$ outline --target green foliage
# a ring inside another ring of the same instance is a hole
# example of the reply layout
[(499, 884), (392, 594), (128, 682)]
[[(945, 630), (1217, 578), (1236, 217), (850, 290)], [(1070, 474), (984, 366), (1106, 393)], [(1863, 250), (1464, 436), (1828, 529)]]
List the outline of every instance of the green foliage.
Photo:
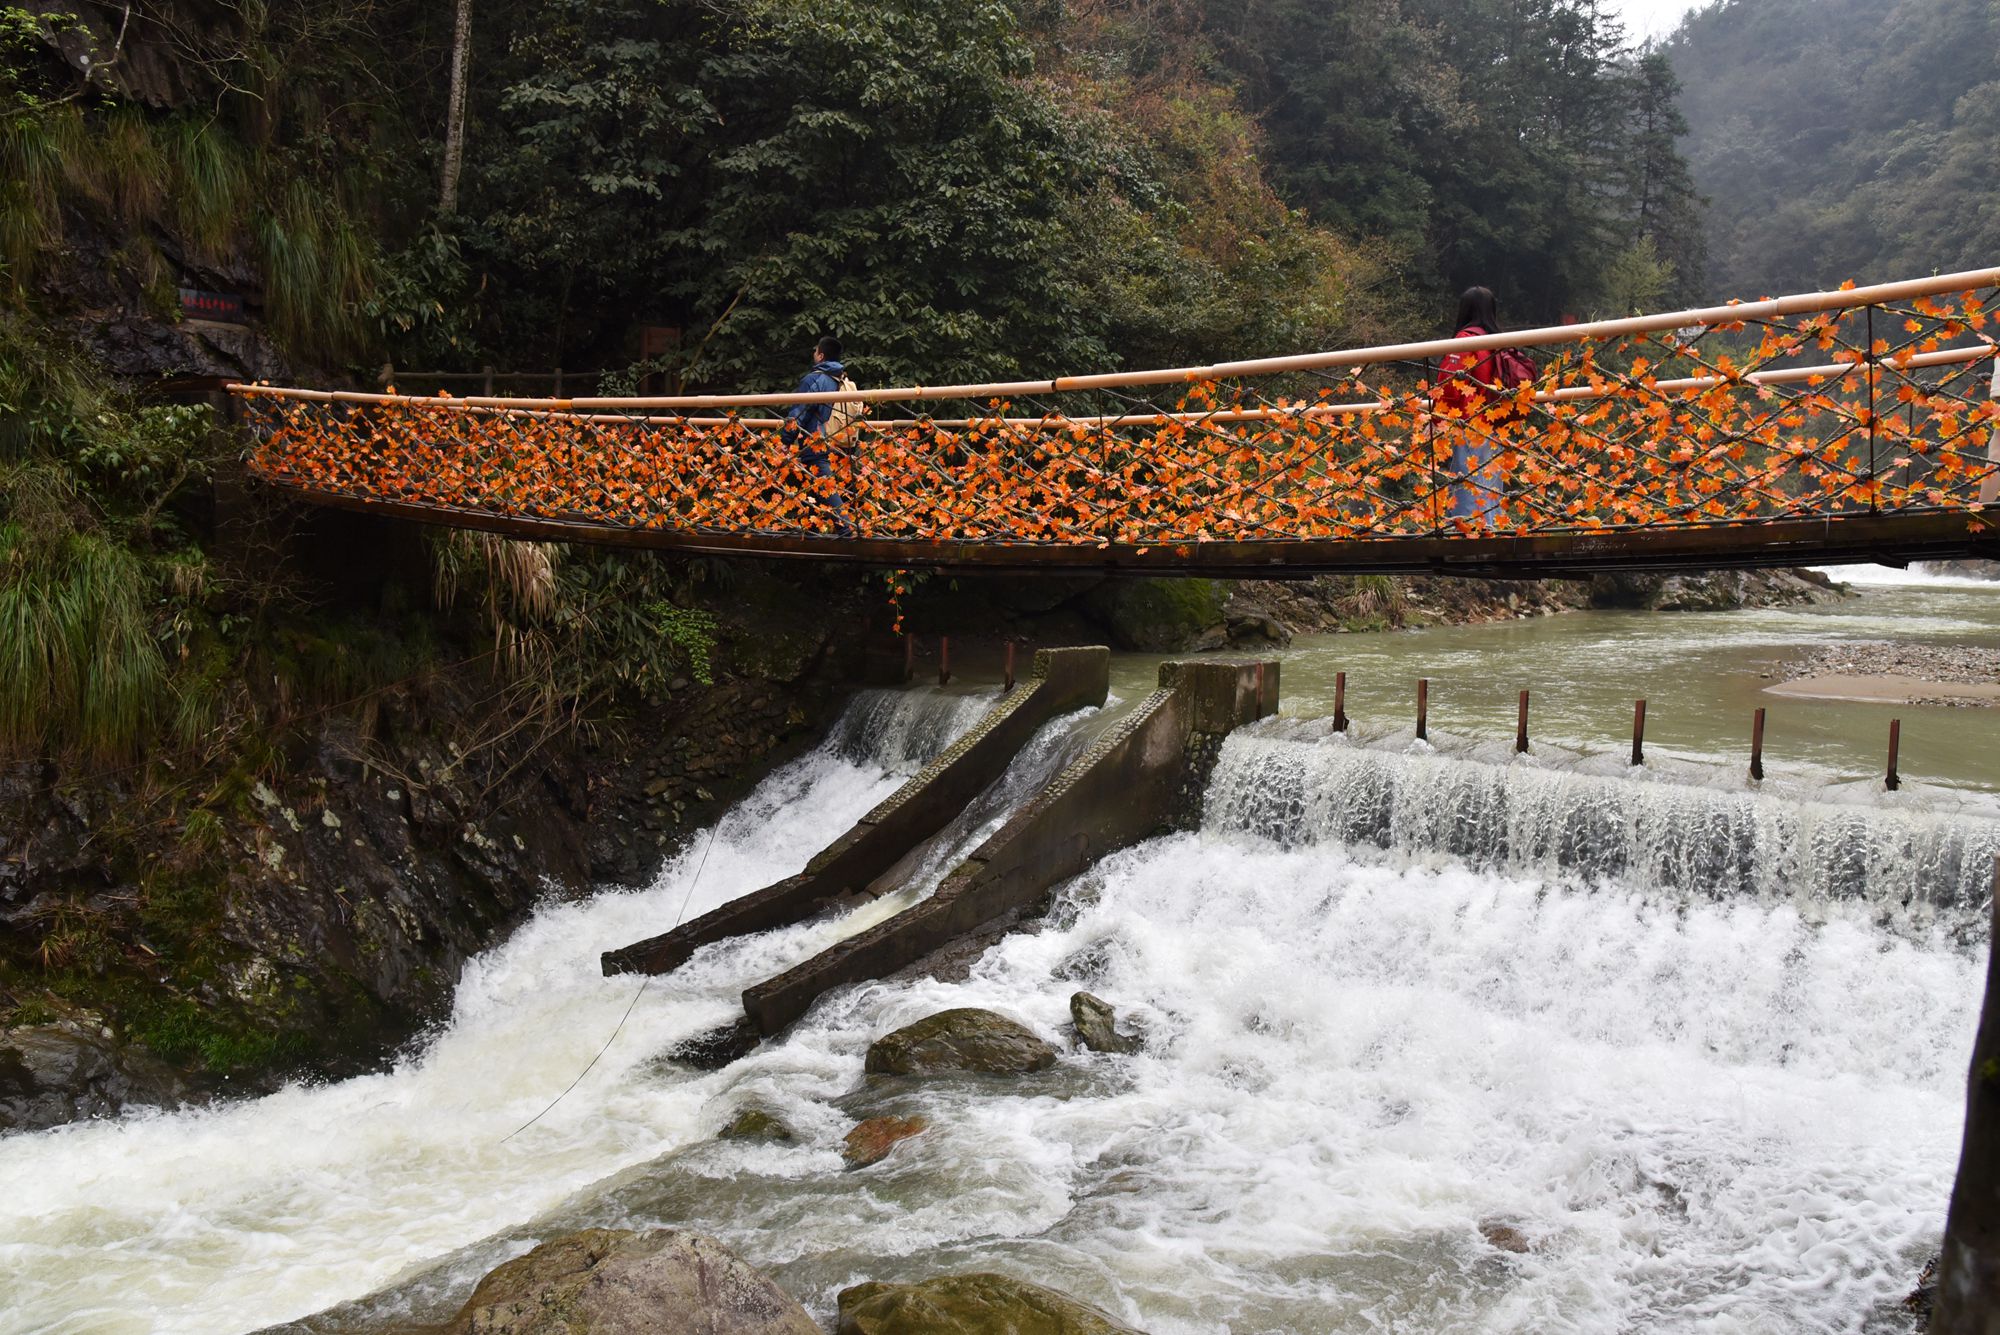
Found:
[(1613, 256), (1600, 281), (1602, 313), (1611, 317), (1634, 315), (1659, 309), (1676, 282), (1675, 268), (1660, 258), (1655, 242), (1649, 236), (1641, 236)]
[(717, 623), (713, 615), (703, 610), (678, 606), (661, 600), (656, 600), (646, 605), (655, 629), (672, 661), (685, 665), (694, 679), (704, 686), (713, 684), (712, 661)]
[(689, 605), (692, 570), (655, 558), (589, 548), (512, 541), (488, 534), (450, 533), (433, 542), (438, 602), (446, 608), (476, 599), (484, 625), (503, 663), (553, 704), (571, 705), (620, 689), (657, 694), (678, 671), (710, 684), (717, 623), (712, 613)]
[(463, 257), (457, 235), (434, 223), (381, 263), (378, 280), (362, 305), (365, 313), (374, 324), (376, 334), (399, 356), (439, 364), (466, 361), (476, 353), (467, 307), (459, 300), (448, 306), (445, 299), (464, 292), (470, 280), (470, 270)]
[(365, 310), (373, 283), (375, 258), (372, 242), (362, 232), (351, 212), (336, 203), (331, 209), (324, 186), (304, 178), (294, 178), (255, 222), (265, 281), (266, 318), (276, 337), (303, 354), (334, 358), (360, 345), (366, 333)]
[(296, 356), (337, 360), (360, 351), (371, 333), (369, 311), (378, 270), (377, 247), (352, 198), (354, 191), (315, 173), (301, 172), (295, 159), (253, 154), (213, 119), (184, 114), (163, 118), (116, 104), (88, 111), (68, 102), (0, 118), (0, 260), (17, 297), (24, 297), (38, 269), (62, 249), (65, 207), (87, 210), (127, 240), (133, 276), (140, 287), (175, 287), (146, 229), (158, 228), (179, 237), (192, 256), (218, 266), (251, 257), (263, 279), (265, 316), (272, 333)]
[[(0, 701), (0, 749), (33, 749), (61, 738), (97, 754), (124, 754), (137, 746), (165, 697), (167, 672), (150, 616), (147, 576), (133, 552), (98, 535), (74, 533), (50, 540), (15, 522), (0, 524)], [(20, 488), (26, 470), (18, 470), (6, 480)]]
[(134, 1018), (132, 1033), (154, 1053), (168, 1062), (200, 1066), (218, 1075), (249, 1070), (269, 1070), (299, 1057), (307, 1045), (302, 1034), (251, 1028), (216, 1017), (191, 999), (156, 1002), (143, 1008)]
[(44, 12), (12, 4), (0, 5), (0, 118), (41, 108), (57, 95), (54, 68), (61, 68), (49, 50), (52, 39), (64, 34), (86, 32), (74, 13)]
[(1324, 343), (1364, 327), (1380, 261), (1288, 211), (1260, 176), (1255, 128), (1226, 92), (1196, 76), (1132, 75), (1122, 45), (1142, 39), (995, 0), (733, 0), (729, 3), (534, 0), (493, 69), (460, 217), (468, 281), (442, 284), (444, 307), (479, 306), (478, 336), (504, 360), (576, 363), (579, 345), (612, 365), (628, 359), (631, 322), (680, 326), (684, 352), (665, 368), (680, 385), (742, 385), (795, 379), (817, 334), (838, 331), (864, 383), (1006, 376)]
[(51, 750), (120, 757), (134, 753), (162, 722), (177, 713), (182, 691), (167, 657), (167, 641), (203, 592), (203, 565), (166, 507), (185, 487), (207, 475), (215, 448), (207, 409), (175, 406), (134, 407), (87, 372), (71, 350), (38, 342), (13, 323), (0, 320), (0, 588), (0, 753)]
[(1671, 71), (1631, 54), (1616, 23), (1595, 0), (1229, 0), (1203, 7), (1203, 31), (1238, 76), (1252, 105), (1263, 107), (1280, 188), (1317, 218), (1345, 232), (1380, 236), (1418, 259), (1414, 275), (1425, 288), (1455, 291), (1478, 282), (1493, 288), (1516, 320), (1587, 313), (1600, 302), (1605, 261), (1645, 235), (1682, 275), (1698, 273), (1701, 238), (1677, 152)]
[(162, 147), (172, 185), (173, 222), (176, 233), (195, 255), (211, 263), (226, 262), (238, 240), (239, 221), (247, 215), (257, 185), (250, 158), (240, 141), (210, 120), (185, 115), (172, 118), (162, 129)]
[(1993, 208), (1993, 182), (2000, 177), (2000, 77), (1992, 58), (2000, 46), (2000, 7), (1987, 0), (1715, 0), (1685, 21), (1664, 49), (1686, 89), (1694, 181), (1711, 200), (1710, 235), (1715, 297), (1744, 297), (1830, 288), (1847, 279), (1879, 281), (1980, 267), (2000, 253), (2000, 209)]

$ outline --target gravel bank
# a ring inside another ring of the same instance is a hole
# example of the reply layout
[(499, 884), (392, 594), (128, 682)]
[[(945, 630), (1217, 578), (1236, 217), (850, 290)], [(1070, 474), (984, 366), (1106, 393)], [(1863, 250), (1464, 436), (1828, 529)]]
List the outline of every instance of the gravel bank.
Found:
[(2000, 703), (2000, 649), (1932, 643), (1888, 642), (1857, 642), (1824, 647), (1785, 662), (1778, 669), (1779, 683), (1767, 688), (1771, 693), (1799, 697), (1860, 700), (1954, 706), (1989, 706)]

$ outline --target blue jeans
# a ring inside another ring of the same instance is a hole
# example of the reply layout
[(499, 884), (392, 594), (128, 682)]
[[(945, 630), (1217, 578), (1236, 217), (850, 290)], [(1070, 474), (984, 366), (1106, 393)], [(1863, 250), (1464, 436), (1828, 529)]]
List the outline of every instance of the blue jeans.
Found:
[(1457, 480), (1452, 484), (1449, 517), (1492, 523), (1499, 519), (1505, 492), (1498, 470), (1495, 447), (1486, 441), (1466, 439), (1453, 444), (1450, 469)]
[[(815, 488), (814, 503), (818, 503), (822, 491), (827, 493), (826, 499), (833, 515), (835, 532), (843, 536), (851, 535), (853, 531), (846, 518), (846, 499), (844, 493), (836, 488)], [(800, 463), (817, 478), (832, 482), (835, 476), (832, 458), (827, 452), (808, 448), (801, 448), (799, 455)]]

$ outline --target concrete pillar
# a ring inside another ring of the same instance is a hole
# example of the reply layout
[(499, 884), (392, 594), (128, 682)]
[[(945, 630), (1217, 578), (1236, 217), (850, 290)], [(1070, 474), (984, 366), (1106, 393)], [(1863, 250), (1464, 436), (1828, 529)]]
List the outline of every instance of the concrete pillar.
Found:
[[(1958, 1172), (1951, 1199), (1938, 1276), (1937, 1296), (1928, 1335), (2000, 1335), (2000, 956), (1991, 943), (2000, 939), (2000, 893), (1996, 893), (1991, 919), (1996, 935), (1990, 938), (1986, 989), (1968, 1077), (1966, 1117)], [(2000, 892), (2000, 862), (1996, 862), (1996, 892)]]

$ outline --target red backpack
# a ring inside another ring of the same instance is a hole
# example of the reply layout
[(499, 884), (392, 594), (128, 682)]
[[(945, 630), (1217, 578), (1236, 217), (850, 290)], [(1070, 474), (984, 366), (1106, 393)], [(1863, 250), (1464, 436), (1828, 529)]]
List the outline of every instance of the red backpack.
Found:
[(1516, 390), (1525, 385), (1534, 383), (1539, 377), (1539, 369), (1533, 358), (1523, 351), (1515, 348), (1502, 348), (1491, 351), (1490, 357), (1494, 378), (1490, 383), (1503, 390)]
[[(1445, 357), (1440, 366), (1440, 402), (1461, 413), (1469, 413), (1490, 397), (1507, 396), (1539, 378), (1539, 368), (1532, 358), (1518, 349), (1502, 348), (1479, 352), (1453, 352)], [(1484, 333), (1483, 327), (1474, 325), (1467, 328)]]

